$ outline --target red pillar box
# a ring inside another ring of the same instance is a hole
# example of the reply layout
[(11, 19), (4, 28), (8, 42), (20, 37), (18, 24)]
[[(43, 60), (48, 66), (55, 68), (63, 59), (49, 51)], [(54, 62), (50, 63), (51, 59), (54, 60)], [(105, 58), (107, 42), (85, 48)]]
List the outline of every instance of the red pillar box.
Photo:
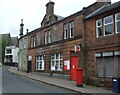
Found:
[(76, 86), (81, 87), (83, 87), (83, 68), (78, 68), (76, 69), (77, 71), (77, 75)]

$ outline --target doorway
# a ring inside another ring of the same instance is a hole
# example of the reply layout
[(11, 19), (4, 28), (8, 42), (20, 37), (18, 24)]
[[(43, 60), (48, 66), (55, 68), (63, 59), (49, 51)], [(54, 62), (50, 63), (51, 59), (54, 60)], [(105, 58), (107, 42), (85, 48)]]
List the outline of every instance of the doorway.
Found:
[(70, 52), (70, 80), (76, 80), (76, 75), (77, 77), (76, 73), (76, 69), (78, 68), (78, 53), (76, 52)]

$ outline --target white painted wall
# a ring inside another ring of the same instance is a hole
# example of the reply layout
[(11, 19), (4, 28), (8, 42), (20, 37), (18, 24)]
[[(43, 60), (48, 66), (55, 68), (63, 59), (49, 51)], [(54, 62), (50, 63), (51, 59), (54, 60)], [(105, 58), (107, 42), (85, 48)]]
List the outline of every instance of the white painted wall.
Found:
[[(19, 63), (18, 62), (18, 56), (19, 48), (14, 46), (7, 46), (5, 50), (5, 56), (10, 55), (14, 56), (13, 57), (13, 60), (12, 58), (13, 62)], [(12, 53), (7, 54), (6, 51), (7, 49), (11, 49), (12, 51)], [(5, 61), (6, 63), (6, 58)]]

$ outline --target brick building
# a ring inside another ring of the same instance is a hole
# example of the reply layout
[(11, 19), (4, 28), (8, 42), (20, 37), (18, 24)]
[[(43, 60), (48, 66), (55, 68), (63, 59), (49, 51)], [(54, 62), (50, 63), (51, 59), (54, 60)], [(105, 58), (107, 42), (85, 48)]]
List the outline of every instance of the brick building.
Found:
[(86, 43), (86, 51), (87, 49), (86, 55), (87, 59), (86, 61), (86, 65), (88, 66), (87, 73), (88, 71), (87, 76), (89, 80), (89, 83), (96, 85), (102, 86), (106, 86), (107, 88), (111, 88), (112, 84), (111, 82), (112, 82), (111, 78), (114, 77), (120, 77), (120, 2), (117, 2), (113, 4), (106, 5), (97, 10), (93, 13), (87, 16), (85, 22), (86, 28), (85, 33), (86, 37), (84, 38)]
[(75, 48), (76, 46), (79, 51), (81, 45), (81, 48), (84, 47), (84, 39), (83, 41), (84, 35), (84, 18), (102, 6), (107, 4), (110, 2), (97, 2), (91, 5), (76, 13), (65, 18), (58, 16), (54, 14), (54, 2), (51, 2), (51, 1), (47, 3), (46, 8), (46, 13), (42, 21), (41, 26), (40, 28), (34, 30), (29, 33), (28, 34), (28, 56), (30, 59), (32, 63), (31, 67), (32, 69), (32, 71), (39, 72), (48, 72), (66, 74), (70, 74), (70, 80), (76, 80), (76, 68), (80, 67), (82, 57), (80, 56), (82, 55), (81, 52), (75, 52), (74, 46)]

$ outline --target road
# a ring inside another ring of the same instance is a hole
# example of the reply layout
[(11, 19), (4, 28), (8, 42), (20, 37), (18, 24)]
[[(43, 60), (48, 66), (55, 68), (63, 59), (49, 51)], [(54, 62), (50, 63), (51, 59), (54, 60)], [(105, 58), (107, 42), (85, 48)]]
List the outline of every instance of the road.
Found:
[(2, 69), (2, 87), (3, 93), (72, 93), (72, 95), (75, 95), (73, 94), (77, 95), (75, 94), (77, 93), (66, 89), (65, 89), (54, 86), (40, 82), (30, 79), (20, 76), (16, 75), (13, 74), (8, 71), (8, 67), (5, 67), (5, 65)]

